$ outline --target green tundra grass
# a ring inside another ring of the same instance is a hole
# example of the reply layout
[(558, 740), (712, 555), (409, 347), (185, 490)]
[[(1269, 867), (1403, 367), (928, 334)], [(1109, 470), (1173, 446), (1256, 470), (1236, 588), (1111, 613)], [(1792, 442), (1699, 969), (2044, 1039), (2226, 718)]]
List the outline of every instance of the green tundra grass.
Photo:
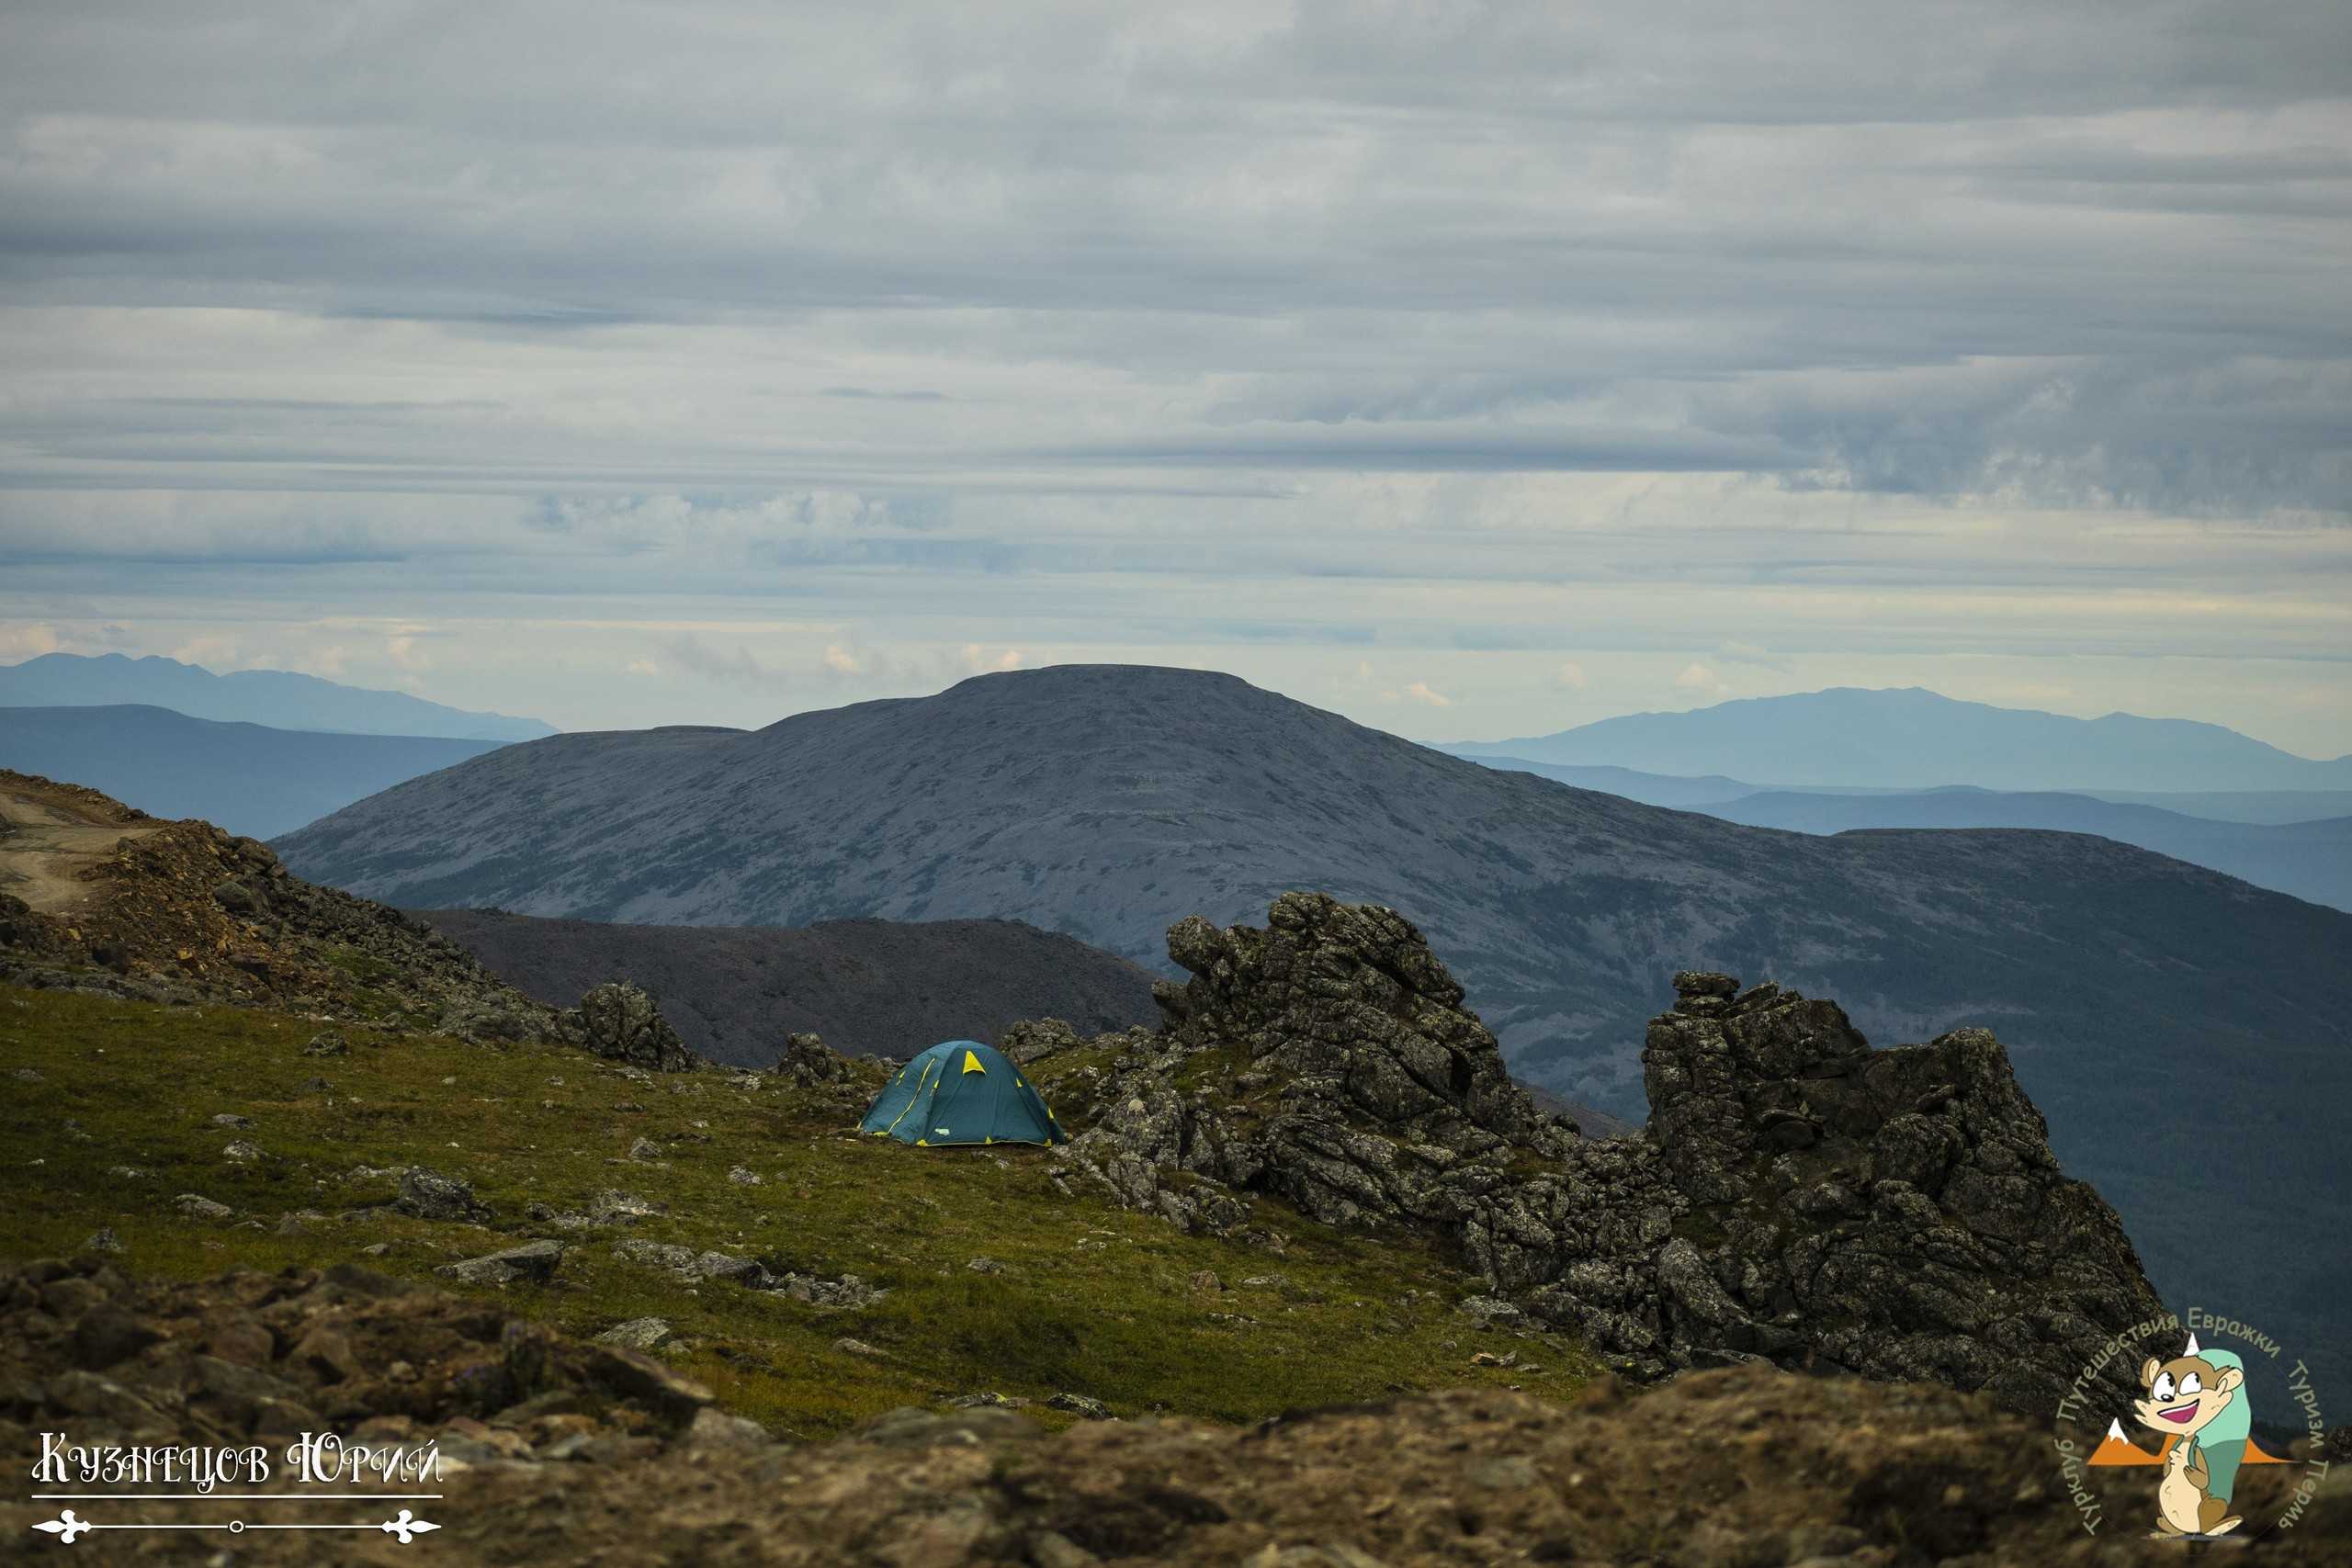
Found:
[[(719, 1071), (650, 1077), (557, 1045), (490, 1046), (345, 1027), (348, 1055), (304, 1055), (321, 1021), (232, 1008), (178, 1009), (0, 987), (0, 1152), (9, 1174), (0, 1258), (70, 1255), (101, 1226), (113, 1227), (135, 1272), (177, 1278), (351, 1261), (423, 1280), (438, 1266), (548, 1235), (573, 1244), (551, 1282), (484, 1288), (434, 1281), (585, 1337), (639, 1315), (666, 1317), (685, 1343), (661, 1352), (779, 1435), (820, 1438), (891, 1408), (987, 1392), (1037, 1400), (1063, 1391), (1096, 1397), (1120, 1416), (1163, 1410), (1232, 1423), (1411, 1390), (1494, 1383), (1560, 1397), (1578, 1388), (1594, 1365), (1572, 1341), (1502, 1335), (1455, 1310), (1479, 1283), (1417, 1237), (1340, 1234), (1261, 1200), (1259, 1218), (1283, 1248), (1188, 1236), (1087, 1190), (1058, 1191), (1037, 1148), (920, 1149), (854, 1134), (854, 1123), (881, 1076), (831, 1092)], [(861, 1276), (889, 1294), (863, 1310), (831, 1310), (712, 1280), (695, 1285), (613, 1256), (612, 1242), (633, 1236), (763, 1258), (773, 1269)], [(414, 1164), (469, 1179), (493, 1212), (490, 1226), (415, 1220), (391, 1212), (398, 1169)], [(526, 1217), (532, 1204), (576, 1210), (609, 1188), (667, 1204), (668, 1213), (625, 1227), (566, 1233)], [(187, 1192), (231, 1206), (232, 1217), (210, 1223), (183, 1217), (174, 1201)], [(1517, 1370), (1470, 1364), (1479, 1349), (1519, 1356)], [(239, 1164), (223, 1152), (242, 1139), (266, 1157)], [(835, 1348), (847, 1337), (883, 1351), (886, 1360)], [(660, 1146), (658, 1162), (628, 1157), (640, 1137)], [(251, 1118), (249, 1129), (214, 1124), (222, 1112)]]

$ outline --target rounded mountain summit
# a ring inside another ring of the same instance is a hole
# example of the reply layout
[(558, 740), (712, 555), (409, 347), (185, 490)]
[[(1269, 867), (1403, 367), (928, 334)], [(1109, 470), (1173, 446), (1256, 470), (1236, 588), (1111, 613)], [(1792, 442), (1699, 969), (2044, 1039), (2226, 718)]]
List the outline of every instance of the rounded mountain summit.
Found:
[(1814, 838), (1667, 810), (1443, 754), (1218, 672), (1086, 664), (976, 676), (936, 694), (799, 714), (754, 732), (706, 728), (564, 734), (508, 747), (391, 788), (276, 842), (300, 874), (407, 908), (475, 907), (625, 922), (790, 926), (849, 918), (1017, 918), (1167, 971), (1163, 933), (1193, 913), (1220, 924), (1259, 918), (1278, 893), (1302, 887), (1393, 907), (1423, 928), (1526, 1079), (1620, 1114), (1641, 1115), (1638, 1045), (1671, 971), (1697, 966), (1770, 978), (1843, 999), (1866, 1032), (1892, 1042), (1972, 1022), (1998, 1028), (2053, 1123), (2164, 1117), (2166, 1084), (2250, 1071), (2247, 1061), (2316, 1051), (2310, 1021), (2331, 1015), (2352, 978), (2352, 918), (2100, 838), (2035, 831), (1877, 831)]

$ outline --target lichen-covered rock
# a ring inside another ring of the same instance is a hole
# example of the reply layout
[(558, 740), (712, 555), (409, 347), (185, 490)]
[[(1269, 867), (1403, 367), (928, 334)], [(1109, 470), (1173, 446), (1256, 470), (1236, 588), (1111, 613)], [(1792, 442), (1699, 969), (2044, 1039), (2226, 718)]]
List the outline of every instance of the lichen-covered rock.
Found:
[(2109, 1337), (2162, 1312), (2113, 1211), (2087, 1186), (2065, 1179), (1998, 1043), (1984, 1030), (1956, 1030), (1928, 1044), (1873, 1051), (1834, 1003), (1707, 971), (1676, 975), (1677, 1005), (1649, 1026), (1644, 1055), (1652, 1121), (1636, 1135), (1587, 1142), (1510, 1082), (1496, 1044), (1418, 931), (1394, 911), (1294, 892), (1275, 900), (1263, 931), (1186, 919), (1170, 931), (1170, 954), (1193, 978), (1163, 991), (1164, 1028), (1094, 1041), (1111, 1063), (1083, 1084), (1057, 1084), (1066, 1120), (1085, 1129), (1062, 1155), (1064, 1169), (1186, 1228), (1225, 1235), (1249, 1223), (1248, 1193), (1266, 1192), (1334, 1225), (1433, 1227), (1457, 1245), (1503, 1301), (1543, 1323), (1574, 1330), (1622, 1370), (1638, 1375), (1753, 1359), (1980, 1388), (2010, 1407), (2048, 1409)]
[(612, 980), (585, 992), (578, 1009), (567, 1020), (578, 1043), (597, 1055), (657, 1071), (686, 1070), (695, 1065), (695, 1057), (662, 1014), (651, 995), (631, 982)]
[(470, 1182), (418, 1166), (402, 1171), (399, 1191), (391, 1205), (397, 1212), (422, 1219), (481, 1224), (492, 1218), (492, 1210), (474, 1194)]
[(850, 1081), (854, 1076), (854, 1066), (848, 1057), (825, 1046), (820, 1036), (812, 1032), (788, 1033), (774, 1071), (802, 1089)]

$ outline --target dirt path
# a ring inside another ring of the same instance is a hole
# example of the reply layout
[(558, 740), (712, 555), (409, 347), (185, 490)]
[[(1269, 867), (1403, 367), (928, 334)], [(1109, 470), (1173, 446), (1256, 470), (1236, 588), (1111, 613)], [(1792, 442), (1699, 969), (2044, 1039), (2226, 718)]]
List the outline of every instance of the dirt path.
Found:
[(131, 822), (63, 790), (12, 783), (0, 788), (0, 890), (23, 899), (37, 912), (57, 916), (83, 906), (93, 894), (89, 885), (79, 878), (84, 868), (110, 857), (122, 838), (145, 838), (168, 825), (159, 821)]

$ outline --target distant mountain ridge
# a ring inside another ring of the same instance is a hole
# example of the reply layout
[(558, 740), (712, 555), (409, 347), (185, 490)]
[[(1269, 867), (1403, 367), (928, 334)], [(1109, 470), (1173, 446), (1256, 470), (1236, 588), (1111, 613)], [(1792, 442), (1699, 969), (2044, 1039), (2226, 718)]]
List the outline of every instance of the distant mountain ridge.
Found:
[(0, 668), (0, 706), (38, 707), (137, 705), (164, 707), (194, 717), (230, 722), (255, 723), (280, 728), (359, 734), (504, 741), (543, 738), (559, 732), (539, 719), (458, 709), (401, 693), (350, 686), (303, 673), (269, 670), (237, 671), (223, 674), (167, 658), (51, 653)]
[(1730, 774), (1789, 786), (1928, 788), (1962, 783), (1999, 790), (2154, 791), (2339, 790), (2352, 788), (2352, 755), (2325, 761), (2299, 757), (2215, 724), (2114, 714), (2092, 720), (1956, 700), (1923, 689), (1834, 688), (1816, 693), (1737, 700), (1688, 712), (1628, 714), (1544, 736), (1442, 746), (1453, 755), (1581, 766), (1605, 765), (1666, 775)]
[(153, 705), (0, 708), (0, 768), (85, 784), (157, 818), (201, 818), (234, 834), (267, 839), (291, 830), (387, 787), (495, 750), (503, 741), (294, 730), (197, 718)]
[(1761, 792), (1696, 808), (1728, 821), (1820, 834), (1886, 829), (2022, 829), (2093, 834), (2244, 878), (2250, 883), (2339, 909), (2352, 910), (2352, 817), (2269, 826), (2212, 820), (2145, 806), (2113, 803), (2081, 795), (2055, 792), (2001, 793), (1969, 787), (1924, 792), (1852, 795), (1818, 792)]

